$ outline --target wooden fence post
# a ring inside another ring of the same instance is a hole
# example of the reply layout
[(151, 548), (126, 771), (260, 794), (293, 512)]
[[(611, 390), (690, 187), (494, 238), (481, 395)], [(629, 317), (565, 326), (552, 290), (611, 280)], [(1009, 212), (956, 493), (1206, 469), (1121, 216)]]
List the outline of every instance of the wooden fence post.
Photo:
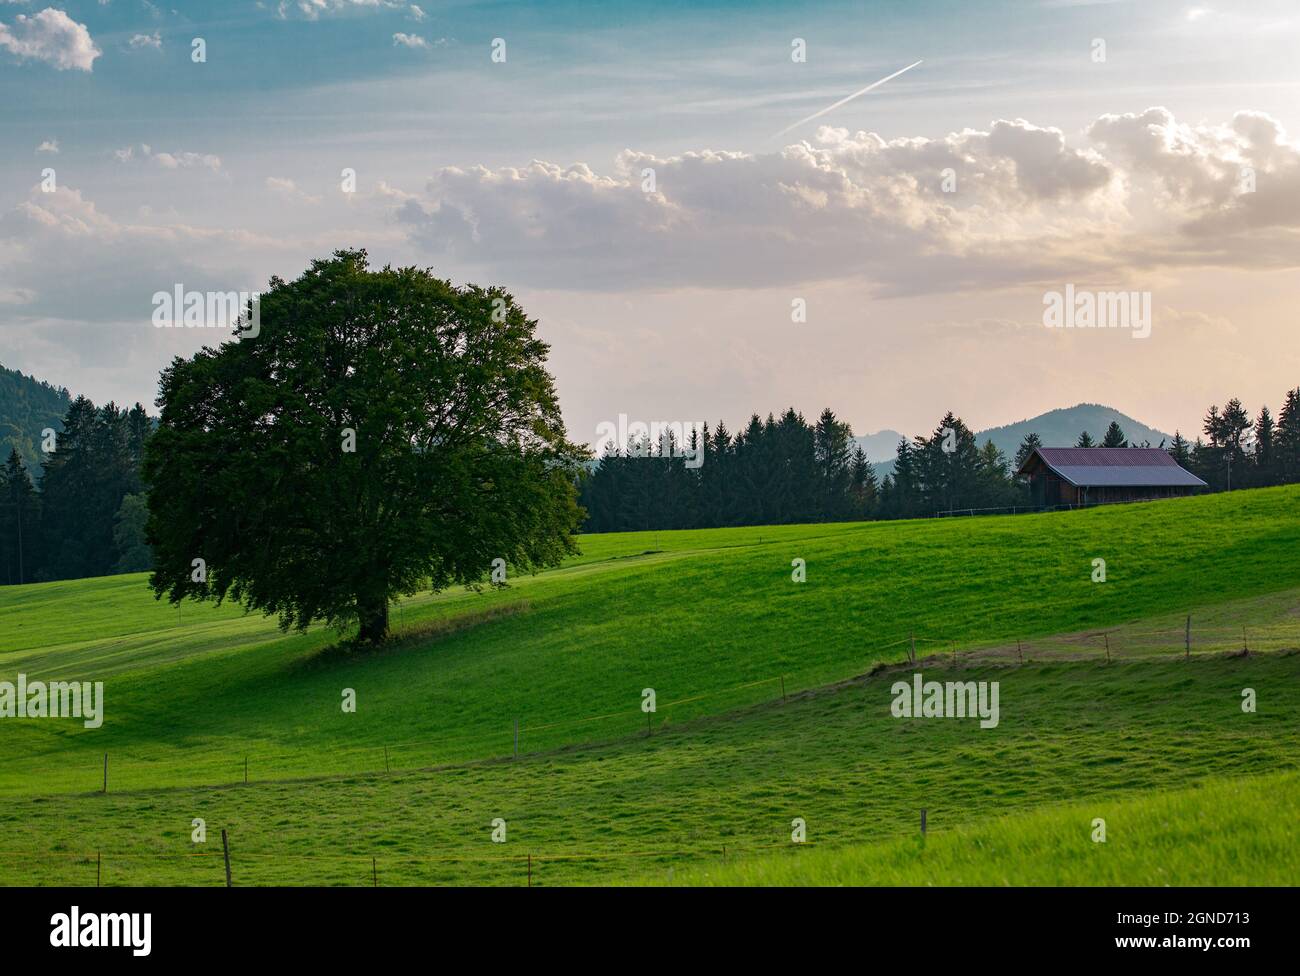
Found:
[(230, 862), (227, 830), (223, 827), (222, 832), (223, 851), (226, 881), (226, 887), (232, 887), (231, 869)]
[(1248, 653), (1247, 639), (1246, 634), (1246, 626), (1244, 623), (1242, 626), (1243, 648), (1243, 653)]
[(102, 791), (105, 795), (107, 792), (108, 776), (108, 753), (105, 753), (104, 758), (103, 781), (103, 787)]
[(1105, 642), (1105, 653), (1107, 662), (1110, 663), (1111, 658), (1110, 656), (1108, 634), (1104, 634)]
[(373, 886), (377, 888), (377, 863), (376, 858), (372, 855), (372, 868)]
[(927, 826), (927, 811), (923, 808), (920, 812), (920, 824), (922, 837), (926, 834)]
[(916, 649), (914, 632), (910, 632), (910, 659), (912, 664), (915, 665), (916, 661)]
[(531, 889), (531, 852), (527, 856), (527, 886)]
[(784, 681), (784, 676), (782, 675), (780, 680), (781, 686), (781, 692), (783, 704), (787, 702)]
[(1020, 639), (1017, 639), (1017, 650), (1020, 664), (1023, 665), (1024, 661), (1022, 648)]
[(384, 746), (385, 763), (385, 767), (386, 773), (391, 772), (389, 760), (389, 754), (387, 745)]

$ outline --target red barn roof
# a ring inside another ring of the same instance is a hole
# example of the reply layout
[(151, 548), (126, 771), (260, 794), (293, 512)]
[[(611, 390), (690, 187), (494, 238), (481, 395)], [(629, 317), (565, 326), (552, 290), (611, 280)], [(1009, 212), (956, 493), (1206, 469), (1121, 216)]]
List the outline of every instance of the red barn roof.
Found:
[(1039, 447), (1028, 457), (1016, 474), (1026, 474), (1036, 455), (1047, 468), (1068, 483), (1077, 487), (1203, 487), (1206, 483), (1180, 466), (1163, 448), (1053, 448)]

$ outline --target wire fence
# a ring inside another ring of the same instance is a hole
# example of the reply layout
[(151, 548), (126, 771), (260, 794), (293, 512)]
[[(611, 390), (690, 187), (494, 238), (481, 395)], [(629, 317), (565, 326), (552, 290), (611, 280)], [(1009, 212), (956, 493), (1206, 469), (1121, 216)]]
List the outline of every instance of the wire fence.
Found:
[(219, 850), (165, 852), (143, 851), (42, 851), (0, 850), (0, 867), (9, 861), (29, 861), (43, 866), (35, 882), (65, 886), (103, 887), (157, 883), (162, 863), (172, 862), (164, 883), (197, 886), (285, 884), (283, 866), (293, 861), (292, 875), (300, 885), (380, 886), (396, 877), (398, 884), (410, 884), (412, 880), (465, 882), (465, 866), (477, 868), (476, 880), (499, 885), (531, 886), (549, 879), (564, 880), (567, 872), (556, 873), (553, 868), (595, 865), (679, 866), (683, 860), (723, 864), (740, 857), (815, 846), (815, 842), (753, 843), (718, 842), (709, 846), (684, 846), (647, 850), (609, 851), (564, 851), (505, 853), (381, 853), (349, 852), (325, 853), (246, 851), (232, 845), (223, 830)]
[[(257, 753), (253, 756), (218, 755), (163, 759), (127, 754), (103, 757), (101, 792), (128, 790), (282, 782), (342, 775), (380, 776), (486, 763), (507, 763), (558, 748), (654, 736), (673, 731), (672, 710), (711, 700), (735, 708), (780, 704), (866, 679), (883, 666), (890, 669), (1036, 665), (1068, 661), (1122, 662), (1144, 659), (1185, 660), (1209, 655), (1289, 652), (1300, 649), (1300, 606), (1280, 605), (1254, 624), (1217, 621), (1203, 627), (1187, 616), (1181, 626), (1124, 626), (978, 645), (914, 633), (878, 647), (887, 657), (836, 682), (821, 680), (797, 685), (788, 675), (774, 675), (655, 704), (654, 712), (642, 712), (639, 706), (533, 725), (514, 723), (508, 729), (377, 744)], [(403, 883), (465, 883), (464, 872), (441, 870), (438, 866), (477, 864), (477, 881), (496, 884), (533, 884), (549, 864), (641, 859), (669, 866), (685, 858), (726, 860), (729, 853), (726, 844), (641, 851), (556, 851), (533, 853), (293, 853), (246, 851), (159, 852), (139, 851), (0, 851), (0, 865), (24, 859), (50, 866), (63, 862), (66, 870), (41, 873), (40, 880), (68, 884), (146, 884), (157, 874), (143, 865), (169, 860), (190, 867), (167, 874), (176, 884), (224, 884), (229, 858), (243, 865), (239, 873), (250, 883), (286, 883), (280, 874), (268, 874), (276, 862), (298, 859), (313, 864), (310, 884), (365, 884), (381, 884), (380, 867)], [(730, 854), (752, 853), (791, 845), (750, 846), (731, 848)], [(569, 734), (583, 728), (582, 739)]]
[[(658, 703), (648, 712), (637, 699), (627, 707), (538, 724), (503, 717), (497, 728), (411, 739), (360, 744), (320, 743), (311, 748), (261, 749), (194, 752), (179, 748), (167, 754), (143, 754), (131, 748), (95, 755), (82, 772), (66, 772), (57, 784), (50, 780), (45, 756), (29, 756), (51, 792), (122, 792), (187, 787), (214, 787), (347, 776), (378, 776), (513, 761), (563, 748), (647, 738), (675, 731), (679, 720), (690, 721), (723, 711), (787, 701), (790, 697), (812, 695), (864, 678), (884, 664), (935, 668), (1033, 664), (1088, 660), (1113, 662), (1152, 658), (1168, 660), (1223, 653), (1268, 653), (1300, 649), (1300, 605), (1273, 607), (1253, 623), (1196, 624), (1189, 615), (1179, 627), (1125, 626), (981, 644), (914, 633), (877, 647), (875, 659), (850, 673), (805, 675), (775, 674)], [(695, 708), (700, 702), (712, 702), (709, 709)]]
[(956, 507), (941, 511), (936, 510), (931, 517), (939, 518), (1005, 514), (1015, 515), (1088, 509), (1116, 505), (1120, 505), (1158, 501), (1179, 496), (1173, 495), (1160, 495), (1158, 496), (1125, 498), (1086, 502), (985, 507)]

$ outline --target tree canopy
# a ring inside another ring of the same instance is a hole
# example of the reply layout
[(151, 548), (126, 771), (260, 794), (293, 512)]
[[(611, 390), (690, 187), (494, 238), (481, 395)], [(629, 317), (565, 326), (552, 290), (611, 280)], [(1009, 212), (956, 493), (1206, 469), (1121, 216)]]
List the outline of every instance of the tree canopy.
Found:
[(275, 277), (260, 299), (260, 333), (172, 362), (161, 375), (159, 426), (147, 445), (148, 537), (155, 564), (150, 583), (158, 597), (233, 599), (301, 630), (318, 620), (339, 628), (357, 623), (361, 640), (383, 640), (390, 597), (458, 584), (478, 586), (499, 559), (520, 572), (554, 564), (575, 548), (572, 536), (582, 518), (574, 487), (584, 451), (567, 440), (537, 324), (501, 288), (458, 287), (416, 268), (370, 270), (365, 251), (338, 251), (289, 283)]

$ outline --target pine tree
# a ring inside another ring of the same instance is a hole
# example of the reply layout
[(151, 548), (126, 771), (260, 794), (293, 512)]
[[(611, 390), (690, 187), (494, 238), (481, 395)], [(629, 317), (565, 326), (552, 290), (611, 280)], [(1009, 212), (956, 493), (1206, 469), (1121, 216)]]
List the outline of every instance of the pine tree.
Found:
[(1223, 426), (1217, 405), (1211, 405), (1203, 419), (1202, 430), (1203, 434), (1209, 438), (1209, 447), (1214, 448), (1218, 447), (1223, 434)]
[(878, 487), (874, 471), (861, 446), (855, 448), (850, 466), (850, 476), (853, 505), (853, 517), (861, 519), (871, 518), (875, 513), (878, 499)]
[(1264, 404), (1261, 408), (1255, 423), (1253, 438), (1254, 443), (1252, 457), (1253, 483), (1262, 486), (1276, 483), (1276, 474), (1274, 467), (1273, 445), (1275, 434), (1275, 425), (1268, 407)]
[(1275, 467), (1279, 483), (1295, 483), (1300, 481), (1300, 387), (1287, 391), (1278, 419), (1274, 437)]
[(929, 438), (917, 437), (916, 442), (919, 478), (919, 507), (922, 514), (972, 507), (982, 507), (983, 499), (980, 454), (973, 434), (960, 418), (949, 411), (941, 420)]
[(1024, 464), (1036, 449), (1042, 446), (1042, 442), (1037, 433), (1031, 432), (1025, 436), (1016, 453), (1014, 460), (1014, 470), (1019, 471)]
[(0, 471), (0, 578), (7, 584), (20, 584), (37, 579), (40, 568), (42, 552), (40, 529), (40, 499), (17, 449), (11, 448), (6, 464)]
[(1075, 446), (1081, 448), (1090, 448), (1094, 446), (1094, 442), (1090, 434), (1085, 429), (1081, 434), (1077, 441)]
[(858, 506), (857, 489), (854, 464), (855, 455), (852, 451), (852, 432), (850, 426), (840, 422), (829, 408), (825, 408), (813, 430), (815, 471), (808, 472), (816, 478), (815, 494), (818, 517), (827, 520), (835, 520), (853, 517)]
[(1168, 450), (1168, 452), (1175, 461), (1184, 469), (1188, 469), (1191, 463), (1191, 452), (1188, 444), (1179, 431), (1176, 430), (1175, 436)]
[(919, 513), (920, 490), (917, 451), (905, 437), (898, 442), (892, 476), (887, 477), (882, 485), (882, 513), (891, 518), (909, 518)]
[(720, 420), (707, 442), (705, 463), (700, 472), (701, 502), (699, 508), (701, 526), (725, 526), (733, 524), (734, 514), (731, 505), (731, 491), (732, 445), (731, 436), (724, 422)]
[(1124, 432), (1117, 421), (1112, 420), (1104, 434), (1101, 446), (1107, 448), (1125, 448), (1129, 446)]
[(1244, 437), (1252, 427), (1251, 418), (1239, 399), (1233, 397), (1225, 406), (1220, 418), (1220, 442), (1225, 451), (1227, 467), (1226, 475), (1228, 488), (1243, 487), (1243, 482), (1249, 482)]

